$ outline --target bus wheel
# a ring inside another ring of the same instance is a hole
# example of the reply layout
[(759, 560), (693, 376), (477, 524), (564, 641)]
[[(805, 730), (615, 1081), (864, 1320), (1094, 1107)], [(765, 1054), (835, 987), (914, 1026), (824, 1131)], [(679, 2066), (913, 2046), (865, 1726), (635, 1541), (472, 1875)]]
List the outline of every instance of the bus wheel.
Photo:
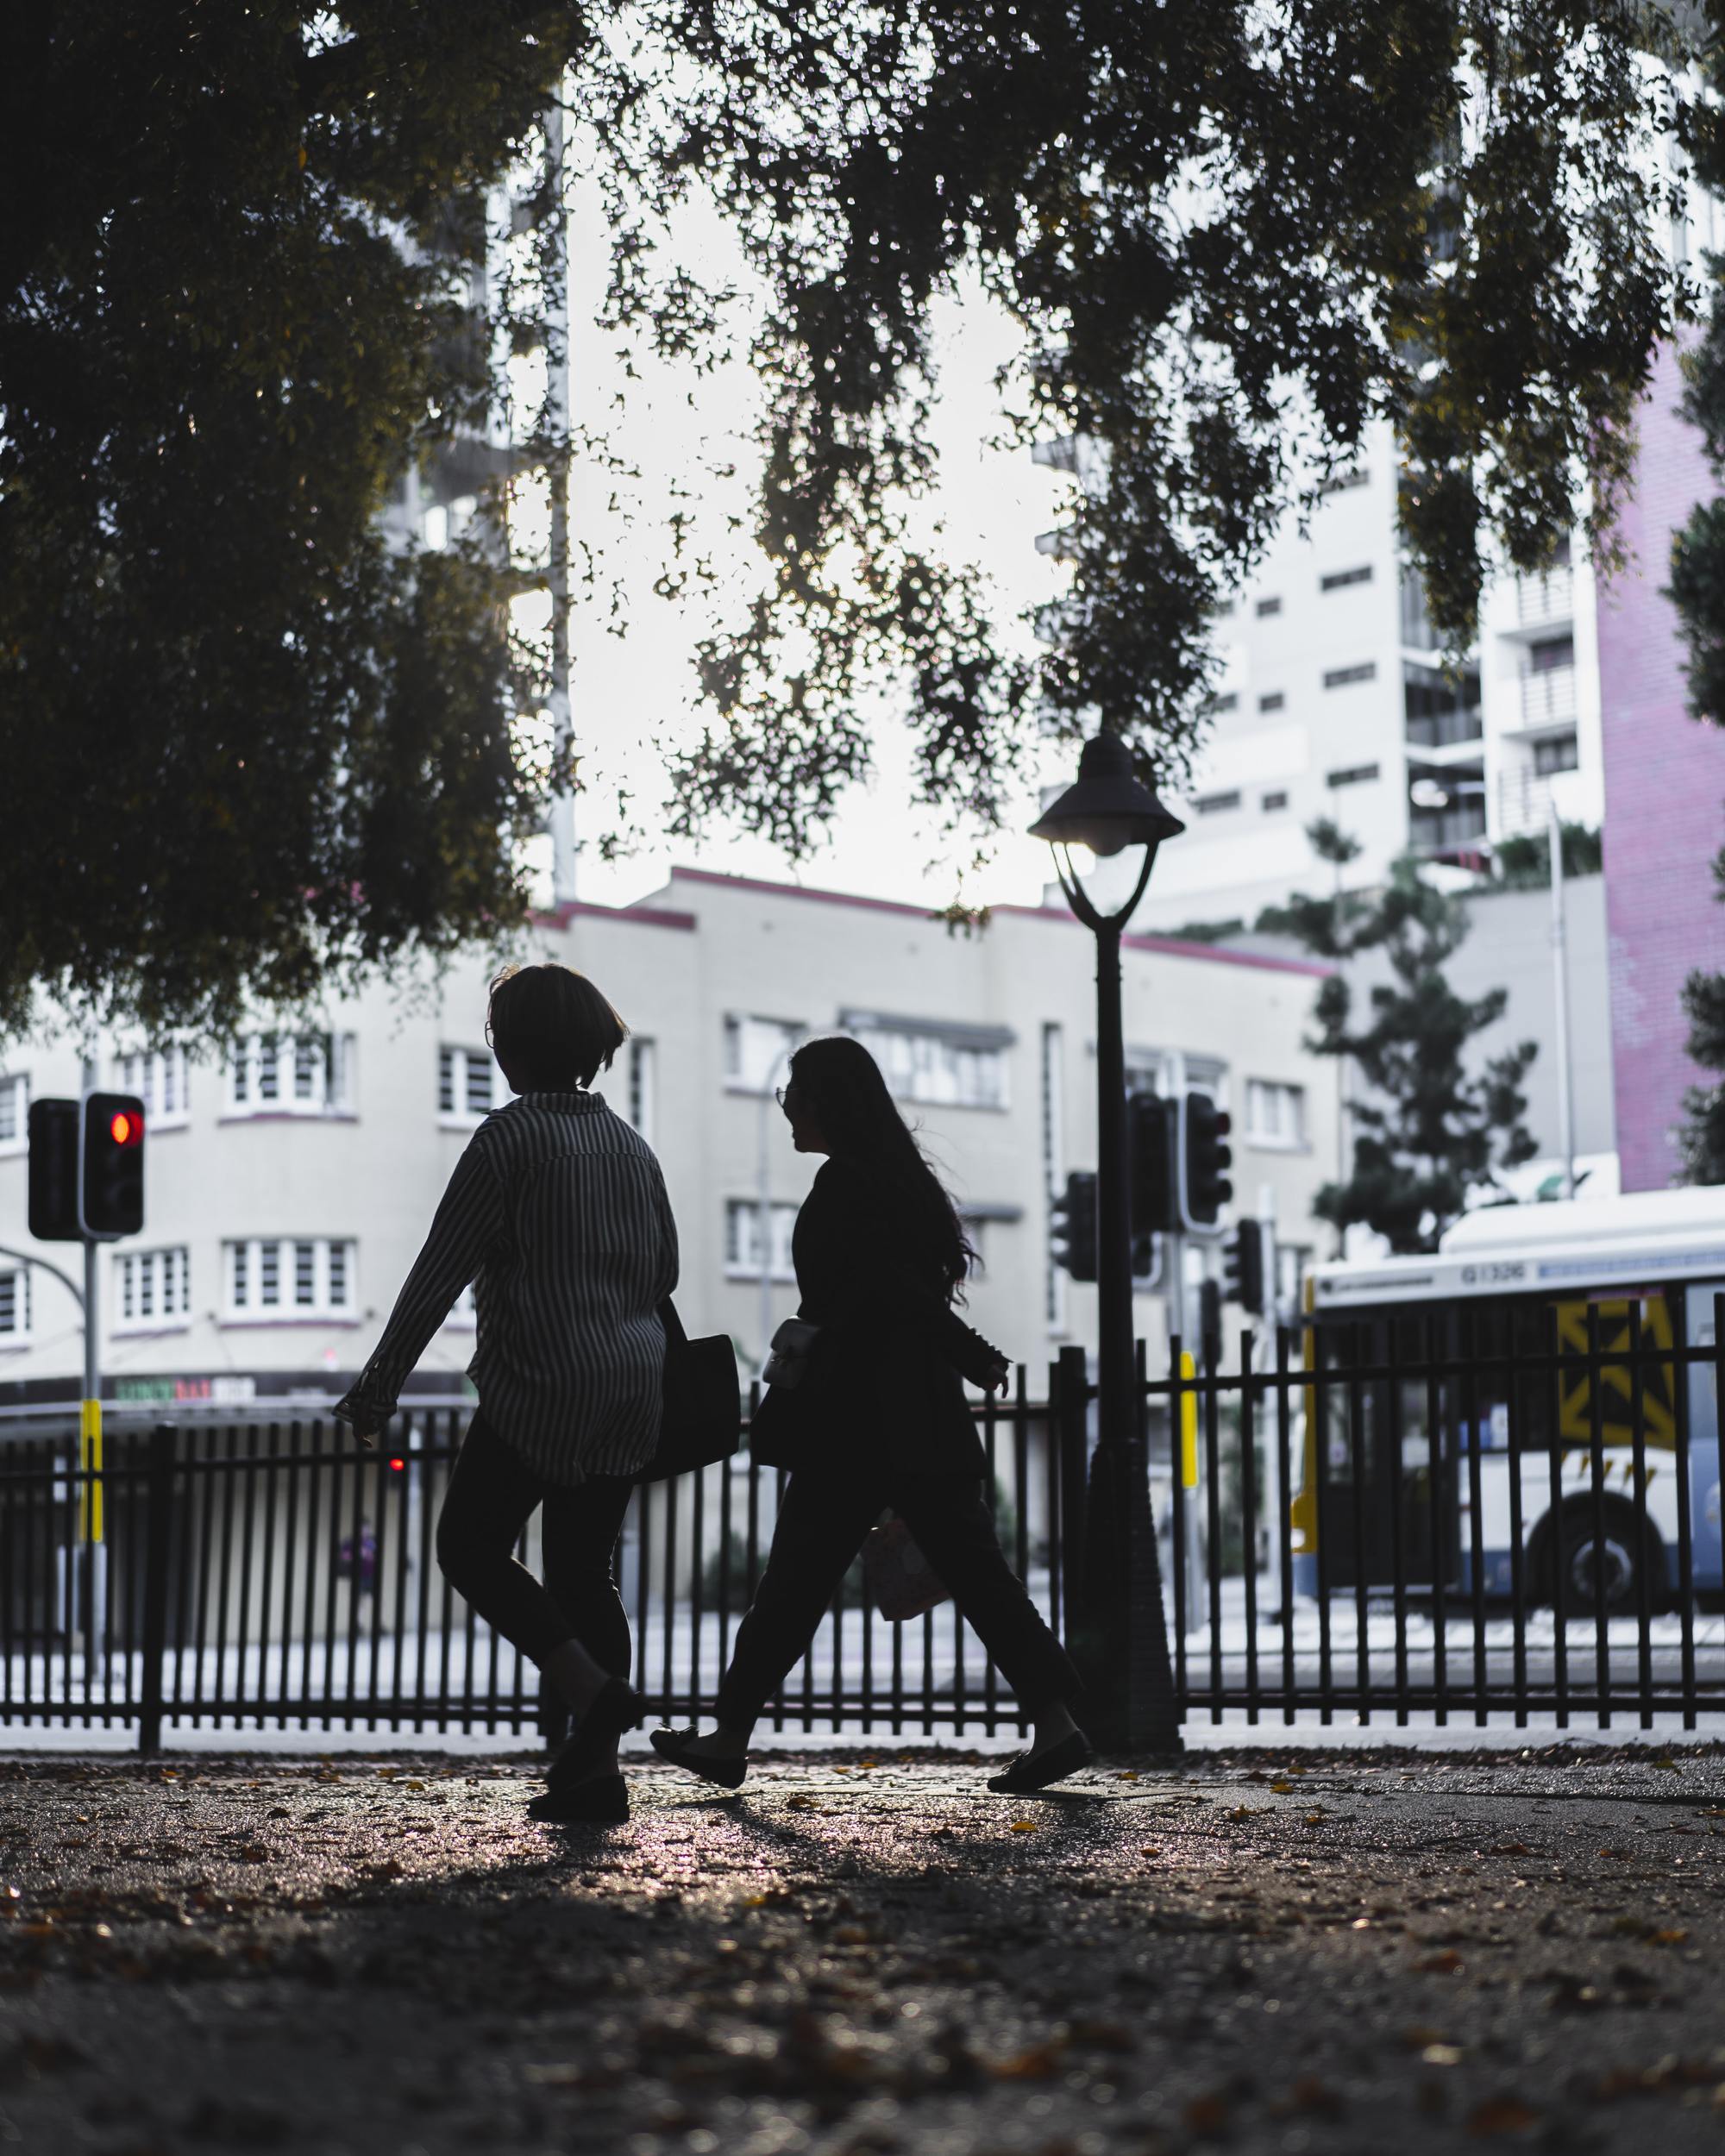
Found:
[[(1563, 1589), (1566, 1616), (1584, 1617), (1595, 1610), (1597, 1576), (1603, 1571), (1606, 1609), (1614, 1614), (1631, 1614), (1639, 1607), (1640, 1572), (1645, 1571), (1650, 1611), (1662, 1608), (1666, 1587), (1663, 1546), (1656, 1529), (1639, 1518), (1634, 1508), (1615, 1499), (1605, 1501), (1599, 1514), (1603, 1532), (1596, 1535), (1592, 1501), (1586, 1498), (1565, 1508), (1559, 1553), (1563, 1567)], [(1556, 1601), (1548, 1553), (1544, 1585), (1547, 1601)]]

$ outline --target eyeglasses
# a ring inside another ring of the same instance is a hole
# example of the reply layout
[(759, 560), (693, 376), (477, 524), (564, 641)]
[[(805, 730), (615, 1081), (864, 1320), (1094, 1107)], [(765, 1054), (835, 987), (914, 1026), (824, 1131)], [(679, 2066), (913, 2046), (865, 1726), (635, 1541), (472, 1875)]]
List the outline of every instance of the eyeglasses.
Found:
[(789, 1086), (781, 1085), (775, 1089), (775, 1098), (782, 1110), (786, 1106)]

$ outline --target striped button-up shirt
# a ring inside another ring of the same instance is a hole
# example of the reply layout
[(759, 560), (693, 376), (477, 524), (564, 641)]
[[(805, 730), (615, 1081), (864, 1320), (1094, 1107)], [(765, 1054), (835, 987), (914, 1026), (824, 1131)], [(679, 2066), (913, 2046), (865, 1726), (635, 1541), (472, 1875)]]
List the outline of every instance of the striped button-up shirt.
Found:
[(486, 1118), (461, 1156), (372, 1360), (338, 1410), (363, 1427), (378, 1426), (393, 1409), (403, 1383), (463, 1288), (474, 1282), (478, 1342), (469, 1370), (488, 1420), (529, 1465), (552, 1482), (574, 1484), (592, 1475), (629, 1475), (645, 1464), (656, 1445), (662, 1410), (664, 1333), (659, 1308), (678, 1278), (676, 1232), (657, 1161), (645, 1141), (594, 1093), (528, 1093)]

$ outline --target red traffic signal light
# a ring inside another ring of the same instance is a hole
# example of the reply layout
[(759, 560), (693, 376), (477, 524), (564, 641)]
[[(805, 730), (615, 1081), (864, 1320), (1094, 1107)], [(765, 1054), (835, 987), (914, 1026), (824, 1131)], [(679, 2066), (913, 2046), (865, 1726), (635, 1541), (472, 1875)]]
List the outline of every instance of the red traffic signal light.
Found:
[(391, 1470), (397, 1473), (405, 1472), (406, 1461), (404, 1456), (396, 1455), (389, 1457), (388, 1465)]
[(143, 1172), (146, 1123), (143, 1100), (135, 1095), (97, 1092), (85, 1096), (78, 1177), (78, 1212), (83, 1234), (94, 1239), (114, 1239), (140, 1232), (144, 1223)]

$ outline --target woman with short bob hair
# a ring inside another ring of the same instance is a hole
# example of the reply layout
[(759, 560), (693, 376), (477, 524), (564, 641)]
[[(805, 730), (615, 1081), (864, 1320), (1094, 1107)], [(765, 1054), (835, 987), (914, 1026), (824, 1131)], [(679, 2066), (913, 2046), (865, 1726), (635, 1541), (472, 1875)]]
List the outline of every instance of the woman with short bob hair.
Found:
[[(486, 1033), (515, 1098), (486, 1118), (458, 1162), (431, 1228), (366, 1371), (335, 1411), (370, 1443), (393, 1411), (403, 1383), (463, 1288), (474, 1283), (478, 1340), (468, 1373), (480, 1396), (438, 1520), (436, 1549), (442, 1570), (475, 1611), (539, 1665), (578, 1720), (574, 1733), (553, 1764), (548, 1790), (528, 1808), (542, 1819), (616, 1821), (629, 1815), (616, 1742), (643, 1709), (627, 1679), (632, 1656), (628, 1621), (614, 1579), (614, 1552), (636, 1475), (654, 1453), (661, 1425), (665, 1340), (661, 1309), (678, 1278), (676, 1233), (658, 1164), (647, 1143), (589, 1088), (629, 1035), (623, 1019), (590, 979), (560, 964), (507, 967), (492, 981)], [(511, 1554), (534, 1508), (541, 1508), (546, 1583), (538, 1583)]]
[(1007, 1382), (1007, 1360), (955, 1313), (973, 1254), (950, 1200), (905, 1123), (875, 1062), (859, 1041), (836, 1037), (806, 1043), (794, 1051), (781, 1102), (796, 1150), (827, 1156), (798, 1215), (792, 1242), (801, 1319), (817, 1330), (794, 1389), (771, 1385), (750, 1430), (752, 1458), (792, 1472), (777, 1515), (768, 1560), (717, 1697), (715, 1733), (655, 1731), (651, 1741), (662, 1755), (728, 1789), (742, 1784), (752, 1725), (800, 1657), (883, 1507), (898, 1514), (1007, 1680), (1034, 1729), (1031, 1749), (988, 1784), (1000, 1793), (1031, 1793), (1077, 1770), (1091, 1755), (1069, 1705), (1081, 1689), (1075, 1669), (1004, 1557), (987, 1495), (988, 1463), (961, 1380), (990, 1391)]

